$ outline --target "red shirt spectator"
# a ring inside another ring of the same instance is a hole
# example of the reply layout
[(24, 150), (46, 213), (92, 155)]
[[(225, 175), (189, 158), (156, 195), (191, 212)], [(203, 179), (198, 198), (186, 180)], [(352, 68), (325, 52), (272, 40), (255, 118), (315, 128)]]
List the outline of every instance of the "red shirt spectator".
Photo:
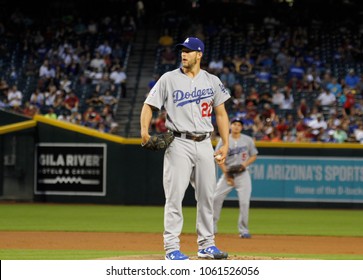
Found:
[(72, 90), (66, 97), (64, 101), (64, 104), (65, 108), (73, 112), (74, 111), (78, 111), (79, 99)]

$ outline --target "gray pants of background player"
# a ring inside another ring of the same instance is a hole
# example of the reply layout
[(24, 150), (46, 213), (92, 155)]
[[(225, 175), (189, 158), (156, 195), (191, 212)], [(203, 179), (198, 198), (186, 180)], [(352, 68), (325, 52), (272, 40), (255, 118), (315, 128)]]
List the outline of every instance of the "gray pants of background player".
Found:
[(164, 159), (164, 175), (163, 182), (165, 195), (166, 199), (164, 211), (164, 248), (167, 253), (180, 249), (180, 241), (179, 237), (181, 233), (183, 225), (182, 202), (187, 188), (190, 182), (195, 190), (195, 196), (197, 203), (197, 210), (196, 225), (198, 237), (198, 249), (203, 249), (214, 245), (213, 218), (213, 197), (216, 186), (214, 157), (213, 156), (214, 151), (210, 139), (199, 142), (187, 139), (177, 138), (177, 136), (165, 152)]
[(252, 187), (251, 178), (249, 173), (250, 172), (246, 171), (234, 177), (235, 186), (230, 186), (228, 185), (224, 175), (222, 175), (218, 181), (216, 191), (214, 197), (214, 232), (217, 233), (217, 224), (220, 218), (221, 210), (225, 199), (229, 192), (231, 192), (234, 187), (237, 192), (239, 203), (239, 209), (238, 230), (240, 235), (243, 234), (249, 233), (248, 225), (249, 213), (250, 200)]

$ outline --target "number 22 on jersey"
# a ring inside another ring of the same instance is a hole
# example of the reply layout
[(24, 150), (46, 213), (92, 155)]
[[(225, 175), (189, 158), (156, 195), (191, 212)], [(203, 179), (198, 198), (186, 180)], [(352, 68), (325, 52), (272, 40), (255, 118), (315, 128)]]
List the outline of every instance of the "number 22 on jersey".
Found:
[(202, 112), (202, 117), (211, 117), (212, 113), (212, 107), (213, 109), (212, 105), (206, 102), (205, 102), (201, 104)]

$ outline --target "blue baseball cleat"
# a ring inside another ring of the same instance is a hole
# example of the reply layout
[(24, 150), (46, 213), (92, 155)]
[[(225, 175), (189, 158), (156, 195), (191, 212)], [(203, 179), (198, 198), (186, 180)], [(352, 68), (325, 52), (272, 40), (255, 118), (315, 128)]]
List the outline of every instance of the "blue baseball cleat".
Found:
[(227, 259), (228, 257), (228, 253), (220, 251), (216, 246), (211, 246), (205, 249), (202, 249), (198, 251), (198, 256), (199, 258), (212, 259)]
[(189, 257), (185, 255), (178, 250), (171, 252), (167, 254), (166, 253), (165, 260), (189, 260)]
[(246, 233), (240, 235), (241, 238), (249, 239), (253, 236), (250, 235), (252, 234)]

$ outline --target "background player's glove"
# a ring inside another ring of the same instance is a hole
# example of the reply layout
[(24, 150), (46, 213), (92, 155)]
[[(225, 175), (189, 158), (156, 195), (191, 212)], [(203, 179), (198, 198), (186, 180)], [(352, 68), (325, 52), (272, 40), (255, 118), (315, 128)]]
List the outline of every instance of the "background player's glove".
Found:
[(174, 139), (174, 136), (172, 132), (167, 132), (160, 134), (151, 136), (148, 141), (144, 144), (141, 144), (143, 148), (154, 151), (157, 151), (166, 149), (171, 143)]
[(228, 169), (227, 167), (227, 173), (228, 177), (232, 177), (233, 179), (234, 175), (244, 172), (246, 169), (244, 165), (240, 164), (237, 165), (234, 165), (229, 167)]

